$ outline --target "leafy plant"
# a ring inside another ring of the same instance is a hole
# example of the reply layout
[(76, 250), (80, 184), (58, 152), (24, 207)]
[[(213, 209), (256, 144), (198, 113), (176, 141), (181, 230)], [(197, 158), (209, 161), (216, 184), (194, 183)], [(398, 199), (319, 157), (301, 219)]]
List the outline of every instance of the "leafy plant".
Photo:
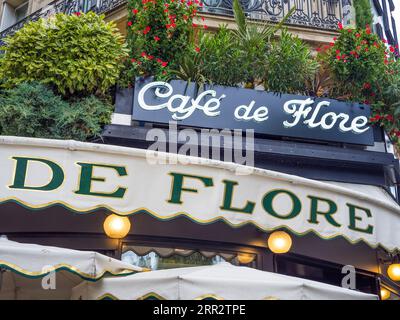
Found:
[(377, 35), (373, 34), (369, 26), (364, 29), (344, 29), (340, 24), (340, 36), (329, 45), (320, 49), (319, 59), (332, 76), (330, 92), (331, 97), (370, 104), (374, 113), (370, 120), (372, 123), (383, 126), (394, 142), (400, 143), (400, 60), (396, 58), (396, 48), (389, 46), (385, 42), (380, 40)]
[(130, 0), (128, 3), (128, 44), (131, 51), (130, 56), (132, 65), (127, 72), (129, 73), (143, 76), (152, 75), (158, 78), (166, 77), (170, 69), (177, 69), (192, 41), (195, 28), (199, 27), (192, 21), (197, 15), (198, 7), (203, 5), (197, 0), (182, 1), (180, 0)]
[(201, 32), (197, 33), (195, 39), (184, 53), (179, 62), (179, 66), (171, 71), (171, 75), (187, 81), (195, 81), (201, 84), (206, 82), (220, 85), (235, 86), (242, 84), (252, 88), (257, 84), (263, 82), (271, 40), (272, 36), (282, 27), (282, 23), (290, 16), (291, 12), (282, 20), (281, 24), (275, 25), (253, 21), (249, 22), (238, 0), (234, 0), (233, 7), (235, 18), (237, 25), (237, 30), (229, 30), (224, 26), (220, 26), (218, 30), (215, 34), (205, 34)]
[(28, 23), (11, 37), (7, 38), (4, 57), (0, 61), (0, 72), (5, 81), (8, 88), (16, 84), (28, 81), (38, 81), (52, 86), (60, 93), (67, 96), (73, 94), (85, 94), (102, 93), (115, 83), (119, 76), (121, 65), (121, 60), (126, 57), (127, 53), (122, 37), (118, 32), (114, 22), (104, 22), (103, 17), (92, 12), (85, 14), (77, 13), (73, 15), (58, 14), (52, 17)]
[(201, 84), (208, 83), (231, 86), (235, 86), (244, 81), (244, 76), (246, 72), (244, 62), (246, 58), (243, 51), (239, 48), (234, 34), (224, 26), (220, 26), (218, 30), (215, 34), (208, 33), (206, 34), (198, 32), (197, 37), (197, 42), (187, 52), (180, 63), (179, 69), (170, 71), (172, 75), (189, 82), (193, 81)]
[(35, 82), (33, 83), (23, 83), (19, 84), (13, 88), (4, 90), (0, 94), (0, 135), (6, 135), (45, 138), (73, 139), (85, 141), (89, 138), (97, 136), (101, 133), (102, 126), (110, 122), (112, 107), (109, 103), (104, 102), (93, 96), (88, 97), (71, 102), (67, 102), (59, 96), (55, 95), (51, 89), (40, 83)]
[(97, 136), (101, 133), (103, 126), (110, 123), (113, 106), (108, 103), (103, 101), (92, 95), (75, 101), (70, 104), (69, 108), (65, 109), (56, 117), (55, 126), (52, 128), (55, 135), (64, 139), (72, 139), (84, 141), (88, 138)]
[(238, 29), (234, 31), (235, 38), (239, 48), (242, 50), (245, 57), (243, 69), (248, 71), (243, 74), (244, 81), (246, 82), (248, 87), (254, 87), (257, 81), (262, 82), (262, 79), (265, 73), (266, 61), (265, 57), (269, 50), (269, 46), (272, 38), (282, 27), (283, 25), (293, 12), (293, 9), (277, 24), (262, 23), (258, 21), (251, 21), (247, 19), (243, 10), (238, 0), (233, 0), (233, 8), (235, 20)]
[(287, 30), (283, 30), (281, 35), (277, 40), (273, 40), (266, 59), (267, 63), (264, 86), (267, 90), (290, 93), (304, 93), (306, 90), (306, 83), (311, 81), (314, 76), (319, 65), (312, 56), (310, 49), (302, 40), (297, 37), (290, 34)]
[[(331, 95), (348, 99), (350, 100), (372, 102), (376, 100), (382, 92), (381, 83), (383, 75), (385, 75), (390, 59), (387, 54), (385, 45), (372, 30), (368, 27), (364, 29), (341, 29), (339, 37), (334, 39), (334, 42), (323, 48), (319, 55), (320, 60), (330, 71), (335, 81), (332, 90)], [(365, 99), (367, 94), (369, 99)]]
[(358, 28), (364, 28), (369, 25), (371, 25), (373, 21), (371, 3), (370, 5), (370, 0), (355, 0), (353, 1), (354, 5), (356, 14), (356, 23)]

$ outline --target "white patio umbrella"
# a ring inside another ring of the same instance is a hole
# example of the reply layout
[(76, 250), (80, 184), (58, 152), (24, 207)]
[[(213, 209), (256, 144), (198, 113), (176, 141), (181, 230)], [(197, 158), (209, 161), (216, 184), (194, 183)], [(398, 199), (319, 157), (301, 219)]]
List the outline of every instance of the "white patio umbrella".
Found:
[(90, 282), (97, 281), (104, 276), (111, 275), (117, 276), (128, 275), (139, 271), (143, 271), (143, 269), (106, 256), (95, 252), (81, 251), (54, 247), (20, 243), (8, 240), (3, 237), (0, 240), (0, 299), (70, 299), (72, 288), (85, 280)]
[(163, 270), (136, 274), (122, 278), (105, 278), (96, 283), (84, 282), (73, 289), (72, 299), (119, 299), (123, 300), (140, 299), (194, 300), (199, 299), (224, 299), (228, 300), (235, 299), (243, 300), (282, 299), (302, 300), (311, 299), (322, 299), (337, 300), (341, 299), (378, 300), (377, 296), (322, 283), (244, 267), (237, 267), (225, 262), (217, 265)]

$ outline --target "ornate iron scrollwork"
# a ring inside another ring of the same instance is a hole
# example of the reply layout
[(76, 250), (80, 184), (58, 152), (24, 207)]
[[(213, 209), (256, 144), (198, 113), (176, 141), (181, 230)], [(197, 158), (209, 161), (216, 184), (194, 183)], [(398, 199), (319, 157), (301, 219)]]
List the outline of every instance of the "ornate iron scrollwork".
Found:
[[(342, 18), (342, 5), (341, 0), (239, 0), (247, 16), (251, 18), (276, 22), (280, 21), (294, 7), (294, 12), (287, 21), (288, 24), (300, 25), (317, 28), (326, 29), (337, 29), (337, 24)], [(36, 20), (57, 13), (62, 13), (71, 14), (78, 11), (93, 11), (97, 13), (107, 13), (127, 3), (127, 0), (57, 0), (52, 2), (44, 8), (37, 11), (15, 24), (0, 33), (0, 44), (3, 45), (2, 39), (14, 33), (21, 28), (25, 23)], [(202, 11), (212, 14), (233, 16), (233, 0), (202, 0), (203, 4)]]

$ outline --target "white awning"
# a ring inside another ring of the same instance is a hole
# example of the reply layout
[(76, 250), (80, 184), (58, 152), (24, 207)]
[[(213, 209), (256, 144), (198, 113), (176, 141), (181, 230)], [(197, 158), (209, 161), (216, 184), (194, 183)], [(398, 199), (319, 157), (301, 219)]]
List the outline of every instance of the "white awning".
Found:
[(96, 283), (83, 282), (72, 290), (72, 299), (94, 300), (101, 299), (136, 300), (147, 299), (188, 300), (216, 299), (231, 300), (355, 300), (379, 300), (376, 295), (368, 294), (323, 283), (245, 267), (237, 267), (225, 262), (217, 265), (174, 269), (146, 272), (121, 278), (105, 278)]
[(312, 232), (325, 239), (341, 236), (352, 242), (364, 241), (373, 247), (380, 245), (389, 250), (400, 249), (400, 207), (384, 193), (362, 186), (353, 187), (317, 181), (277, 172), (211, 160), (116, 146), (54, 140), (8, 137), (0, 137), (0, 203), (13, 201), (29, 208), (38, 209), (54, 205), (61, 205), (78, 212), (89, 212), (102, 207), (121, 215), (132, 215), (139, 212), (144, 212), (162, 220), (184, 215), (197, 223), (206, 224), (221, 220), (234, 227), (252, 224), (265, 231), (286, 228), (296, 234), (301, 235)]
[(127, 275), (140, 271), (144, 271), (142, 268), (117, 260), (95, 252), (74, 250), (62, 248), (15, 242), (0, 237), (0, 299), (69, 299), (71, 295), (71, 289), (85, 280), (92, 281), (97, 281), (106, 275), (120, 276)]

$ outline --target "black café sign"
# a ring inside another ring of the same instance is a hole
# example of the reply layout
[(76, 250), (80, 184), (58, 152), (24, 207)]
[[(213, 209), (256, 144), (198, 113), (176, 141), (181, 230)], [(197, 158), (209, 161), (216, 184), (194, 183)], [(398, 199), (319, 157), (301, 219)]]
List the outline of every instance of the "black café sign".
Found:
[(201, 91), (192, 83), (174, 80), (170, 82), (154, 81), (150, 78), (136, 80), (134, 104), (132, 116), (134, 120), (149, 122), (167, 123), (171, 121), (176, 121), (180, 124), (186, 126), (222, 129), (253, 129), (258, 134), (293, 137), (316, 140), (340, 142), (363, 145), (373, 145), (374, 141), (372, 127), (367, 123), (370, 116), (370, 107), (362, 104), (341, 102), (333, 99), (319, 98), (287, 94), (283, 94), (239, 88), (220, 86), (204, 86)]

